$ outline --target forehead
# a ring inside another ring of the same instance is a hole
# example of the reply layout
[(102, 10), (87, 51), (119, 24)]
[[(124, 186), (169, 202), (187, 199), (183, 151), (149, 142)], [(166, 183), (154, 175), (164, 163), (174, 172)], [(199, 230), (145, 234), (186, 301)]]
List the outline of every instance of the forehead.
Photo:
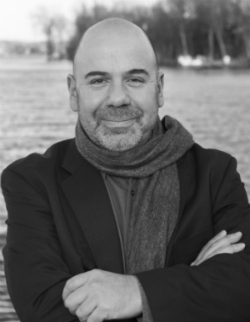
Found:
[(94, 70), (103, 71), (111, 73), (121, 73), (133, 69), (144, 69), (151, 73), (155, 71), (156, 64), (153, 50), (145, 35), (134, 35), (130, 33), (126, 34), (112, 33), (102, 33), (98, 35), (86, 37), (81, 44), (77, 53), (74, 65), (76, 76), (85, 75)]

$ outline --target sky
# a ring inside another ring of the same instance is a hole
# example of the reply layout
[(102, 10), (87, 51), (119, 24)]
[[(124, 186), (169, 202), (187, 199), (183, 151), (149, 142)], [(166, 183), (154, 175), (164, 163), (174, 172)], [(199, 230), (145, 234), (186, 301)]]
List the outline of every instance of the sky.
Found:
[[(75, 14), (84, 3), (88, 8), (96, 4), (102, 4), (107, 6), (111, 6), (118, 2), (121, 2), (121, 0), (0, 0), (0, 40), (10, 40), (31, 41), (42, 40), (45, 38), (34, 23), (34, 19), (31, 17), (42, 7), (46, 7), (49, 12), (52, 13), (63, 14), (70, 21), (72, 21)], [(149, 6), (158, 0), (122, 0), (126, 5), (141, 4)]]

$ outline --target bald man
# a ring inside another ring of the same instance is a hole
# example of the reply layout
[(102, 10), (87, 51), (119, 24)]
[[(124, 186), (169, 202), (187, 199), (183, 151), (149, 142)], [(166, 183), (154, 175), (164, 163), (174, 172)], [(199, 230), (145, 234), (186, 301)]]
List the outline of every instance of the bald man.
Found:
[(236, 169), (236, 160), (227, 154), (216, 150), (204, 149), (194, 142), (189, 132), (176, 120), (166, 115), (161, 121), (157, 111), (163, 104), (163, 74), (158, 67), (155, 53), (149, 40), (141, 29), (128, 21), (112, 18), (96, 24), (85, 33), (78, 47), (74, 62), (74, 74), (68, 76), (71, 109), (78, 114), (75, 138), (54, 144), (43, 155), (33, 154), (15, 162), (5, 169), (2, 176), (2, 186), (8, 210), (8, 226), (7, 243), (3, 251), (8, 289), (17, 314), (22, 322), (76, 321), (99, 322), (104, 320), (158, 322), (197, 322), (248, 321), (250, 317), (249, 303), (250, 275), (250, 208), (244, 186)]

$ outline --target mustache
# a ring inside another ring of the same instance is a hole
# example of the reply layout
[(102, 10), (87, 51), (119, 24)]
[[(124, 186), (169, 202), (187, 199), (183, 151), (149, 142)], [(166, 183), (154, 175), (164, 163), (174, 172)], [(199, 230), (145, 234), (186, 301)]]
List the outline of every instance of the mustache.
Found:
[(143, 115), (143, 113), (141, 109), (132, 107), (133, 106), (126, 106), (122, 107), (108, 107), (100, 108), (96, 110), (96, 115), (97, 119), (107, 119), (112, 120), (112, 119), (116, 120), (123, 119), (127, 119), (138, 118)]

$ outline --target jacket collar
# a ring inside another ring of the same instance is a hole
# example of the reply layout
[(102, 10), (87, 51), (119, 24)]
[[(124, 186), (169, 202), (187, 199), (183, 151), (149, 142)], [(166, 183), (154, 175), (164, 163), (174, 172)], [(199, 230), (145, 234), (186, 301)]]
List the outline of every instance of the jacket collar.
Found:
[(61, 182), (61, 186), (65, 195), (69, 202), (77, 218), (87, 240), (96, 262), (98, 268), (117, 273), (123, 273), (123, 267), (122, 254), (119, 236), (114, 215), (108, 194), (101, 173), (97, 170), (81, 156), (76, 147), (74, 139), (69, 146), (61, 166), (71, 174)]
[(180, 228), (181, 224), (181, 220), (183, 216), (186, 202), (187, 199), (188, 201), (189, 190), (191, 179), (191, 154), (189, 149), (177, 162), (177, 166), (179, 181), (180, 195), (180, 199), (179, 212), (177, 222), (173, 233), (169, 243), (168, 246), (166, 255), (165, 266), (171, 266), (171, 262), (170, 257), (173, 245), (174, 244), (176, 235)]

